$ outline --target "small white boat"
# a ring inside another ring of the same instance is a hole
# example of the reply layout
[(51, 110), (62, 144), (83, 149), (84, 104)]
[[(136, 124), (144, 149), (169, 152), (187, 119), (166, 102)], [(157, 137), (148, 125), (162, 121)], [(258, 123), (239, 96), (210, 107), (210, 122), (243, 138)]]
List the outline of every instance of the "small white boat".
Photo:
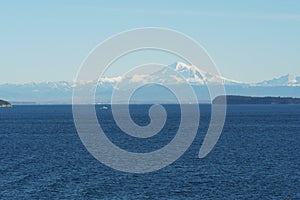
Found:
[(107, 106), (103, 106), (99, 108), (102, 110), (107, 110), (109, 108)]

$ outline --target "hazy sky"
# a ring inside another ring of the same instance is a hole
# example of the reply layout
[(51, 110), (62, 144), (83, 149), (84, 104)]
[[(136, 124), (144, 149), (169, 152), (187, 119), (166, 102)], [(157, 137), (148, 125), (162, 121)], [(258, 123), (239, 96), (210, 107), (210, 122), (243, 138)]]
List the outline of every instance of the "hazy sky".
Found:
[(242, 81), (253, 82), (289, 74), (300, 75), (300, 1), (294, 0), (274, 0), (222, 1), (184, 1), (168, 0), (134, 1), (70, 1), (30, 1), (0, 1), (0, 70), (0, 83), (17, 83), (39, 81), (73, 80), (82, 61), (96, 45), (110, 36), (129, 29), (143, 27), (163, 27), (173, 29), (189, 35), (204, 46), (219, 68), (223, 76)]

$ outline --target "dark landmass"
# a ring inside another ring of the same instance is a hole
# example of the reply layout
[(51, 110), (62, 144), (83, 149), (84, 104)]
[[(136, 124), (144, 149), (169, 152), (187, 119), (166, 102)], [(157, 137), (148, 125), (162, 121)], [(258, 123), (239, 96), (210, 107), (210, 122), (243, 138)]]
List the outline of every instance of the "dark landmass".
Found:
[(7, 107), (11, 107), (12, 106), (11, 103), (8, 102), (0, 99), (0, 108)]
[(213, 100), (213, 104), (223, 104), (226, 97), (227, 103), (228, 104), (300, 104), (300, 98), (284, 97), (259, 97), (241, 96), (227, 95), (225, 96), (221, 96), (217, 97)]

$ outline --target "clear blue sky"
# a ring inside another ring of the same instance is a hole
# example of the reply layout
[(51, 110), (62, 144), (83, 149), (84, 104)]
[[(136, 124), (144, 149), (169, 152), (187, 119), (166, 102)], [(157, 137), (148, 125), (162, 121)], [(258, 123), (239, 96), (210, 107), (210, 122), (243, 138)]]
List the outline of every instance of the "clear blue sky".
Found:
[(0, 42), (0, 83), (17, 83), (37, 81), (73, 80), (82, 61), (96, 45), (110, 36), (128, 29), (151, 26), (175, 29), (192, 37), (205, 47), (215, 61), (223, 76), (242, 81), (253, 82), (288, 74), (300, 75), (300, 1), (294, 0), (253, 0), (243, 1), (237, 0), (221, 1), (175, 1), (160, 0), (142, 1), (82, 1), (62, 1), (56, 0), (46, 1), (0, 1), (0, 29), (1, 33)]

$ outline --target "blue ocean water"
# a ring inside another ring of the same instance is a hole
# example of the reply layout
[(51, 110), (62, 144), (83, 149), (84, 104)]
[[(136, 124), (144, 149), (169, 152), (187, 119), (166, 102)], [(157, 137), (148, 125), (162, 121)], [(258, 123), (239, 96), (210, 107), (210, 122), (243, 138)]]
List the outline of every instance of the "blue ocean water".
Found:
[[(178, 160), (171, 165), (161, 170), (145, 174), (130, 174), (114, 170), (102, 164), (89, 154), (79, 139), (73, 122), (71, 106), (15, 106), (10, 109), (0, 109), (0, 199), (79, 199), (83, 198), (92, 199), (289, 199), (300, 199), (300, 105), (229, 105), (224, 129), (220, 139), (211, 153), (204, 159), (198, 159), (198, 153), (209, 123), (210, 111), (210, 105), (200, 105), (201, 119), (198, 134), (188, 151)], [(167, 123), (162, 131), (157, 135), (148, 139), (142, 139), (132, 138), (121, 131), (114, 122), (109, 106), (107, 110), (96, 107), (99, 120), (108, 137), (117, 145), (124, 149), (134, 152), (147, 152), (155, 150), (167, 144), (174, 136), (180, 122), (180, 108), (175, 105), (165, 105), (168, 115)], [(132, 105), (131, 110), (132, 117), (138, 125), (146, 125), (150, 121), (148, 114), (149, 105)]]

